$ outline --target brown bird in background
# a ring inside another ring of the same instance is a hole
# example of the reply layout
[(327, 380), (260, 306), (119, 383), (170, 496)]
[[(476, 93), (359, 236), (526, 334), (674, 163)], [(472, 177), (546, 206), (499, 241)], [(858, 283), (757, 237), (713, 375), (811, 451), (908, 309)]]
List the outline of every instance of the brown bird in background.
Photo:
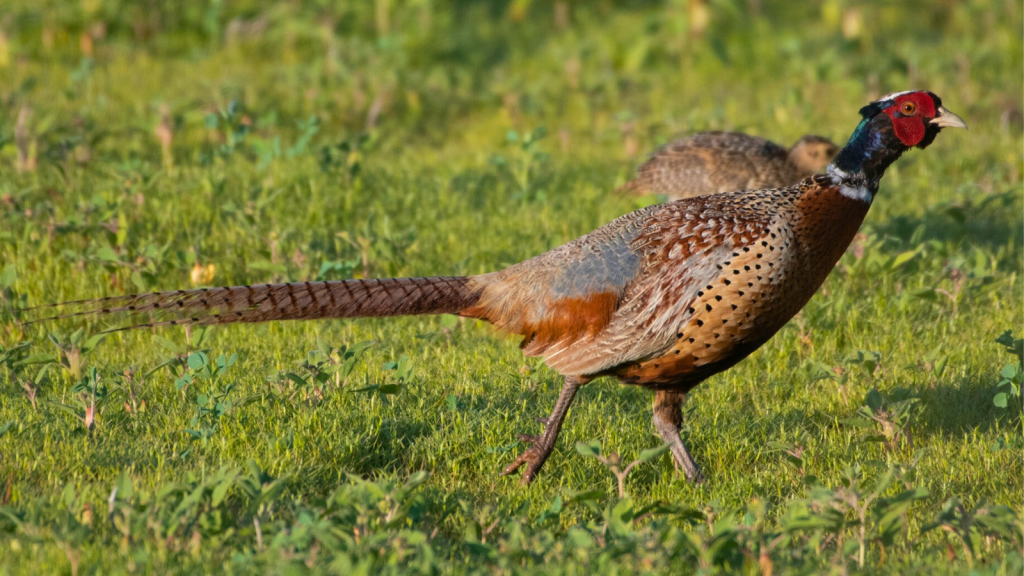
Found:
[(618, 190), (638, 195), (661, 194), (671, 199), (679, 199), (744, 189), (758, 189), (790, 186), (819, 171), (826, 166), (839, 151), (839, 147), (826, 138), (810, 134), (801, 138), (788, 150), (773, 142), (760, 138), (736, 132), (701, 132), (688, 138), (671, 142), (654, 153), (637, 171), (637, 176)]
[(815, 293), (846, 249), (870, 207), (885, 169), (910, 147), (928, 147), (943, 127), (966, 127), (933, 93), (921, 91), (892, 94), (861, 109), (862, 121), (825, 175), (815, 175), (787, 188), (735, 191), (650, 206), (618, 218), (593, 232), (546, 253), (497, 272), (469, 277), (397, 278), (257, 285), (152, 293), (73, 302), (78, 310), (58, 317), (88, 314), (143, 313), (163, 317), (162, 325), (193, 324), (198, 325), (279, 320), (396, 316), (414, 314), (454, 314), (486, 320), (507, 332), (521, 335), (524, 354), (539, 357), (564, 377), (564, 385), (540, 436), (521, 436), (532, 446), (503, 470), (508, 475), (524, 465), (523, 484), (532, 481), (554, 447), (560, 427), (580, 386), (605, 375), (655, 391), (653, 424), (689, 480), (698, 482), (702, 476), (679, 435), (682, 402), (688, 391), (707, 378), (736, 364), (771, 338)]

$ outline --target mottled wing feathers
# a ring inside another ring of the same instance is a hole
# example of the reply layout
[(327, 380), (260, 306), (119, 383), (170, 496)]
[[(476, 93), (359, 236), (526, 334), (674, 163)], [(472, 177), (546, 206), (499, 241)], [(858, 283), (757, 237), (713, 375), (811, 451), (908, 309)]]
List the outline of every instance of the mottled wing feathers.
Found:
[(505, 331), (523, 335), (524, 353), (543, 357), (550, 367), (566, 375), (596, 375), (621, 365), (640, 361), (663, 352), (672, 342), (678, 325), (688, 317), (687, 308), (705, 280), (719, 273), (722, 261), (738, 246), (755, 241), (766, 226), (765, 216), (745, 209), (742, 199), (729, 199), (728, 194), (721, 199), (701, 198), (655, 206), (631, 213), (586, 236), (557, 249), (494, 274), (473, 278), (474, 285), (482, 292), (477, 304), (463, 313), (469, 316), (487, 319)]
[[(677, 201), (640, 210), (566, 246), (487, 278), (491, 285), (483, 288), (478, 305), (484, 307), (505, 301), (521, 315), (482, 314), (506, 330), (524, 334), (526, 353), (542, 356), (549, 367), (563, 374), (589, 377), (612, 373), (625, 381), (656, 387), (688, 387), (734, 364), (768, 340), (808, 301), (829, 273), (861, 223), (869, 205), (845, 196), (830, 176), (818, 175), (786, 188), (736, 191)], [(548, 286), (573, 286), (571, 293), (554, 294)], [(583, 267), (579, 258), (589, 251), (594, 260)], [(578, 276), (581, 270), (602, 270), (602, 275)]]
[(769, 221), (765, 216), (742, 209), (725, 210), (718, 196), (679, 201), (659, 206), (647, 217), (645, 229), (633, 239), (632, 247), (642, 256), (641, 268), (635, 280), (628, 286), (614, 315), (606, 327), (593, 339), (577, 341), (545, 353), (545, 361), (549, 366), (565, 374), (600, 374), (620, 366), (638, 362), (662, 354), (675, 339), (679, 328), (691, 315), (689, 309), (704, 283), (720, 274), (722, 263), (738, 248), (759, 238)]
[(847, 196), (830, 176), (814, 176), (792, 187), (774, 190), (742, 191), (708, 197), (708, 202), (731, 204), (721, 215), (744, 214), (733, 202), (740, 200), (747, 211), (745, 217), (722, 219), (706, 211), (703, 215), (706, 222), (725, 226), (723, 242), (732, 249), (710, 259), (715, 267), (698, 274), (689, 274), (691, 279), (701, 278), (700, 282), (690, 288), (685, 314), (679, 317), (677, 325), (663, 324), (663, 329), (673, 328), (674, 334), (659, 352), (629, 364), (621, 364), (608, 371), (624, 381), (657, 388), (665, 387), (685, 391), (709, 376), (730, 367), (763, 344), (806, 304), (823, 282), (851, 241), (870, 205)]

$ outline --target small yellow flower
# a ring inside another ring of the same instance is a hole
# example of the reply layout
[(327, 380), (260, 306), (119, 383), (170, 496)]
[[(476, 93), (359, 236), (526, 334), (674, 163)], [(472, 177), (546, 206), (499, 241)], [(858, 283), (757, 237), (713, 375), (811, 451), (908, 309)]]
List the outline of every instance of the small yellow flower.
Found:
[(193, 267), (190, 274), (191, 278), (191, 283), (195, 286), (209, 285), (213, 280), (215, 276), (215, 272), (216, 268), (214, 264), (208, 264), (204, 266), (198, 262), (196, 262)]
[(81, 514), (81, 523), (91, 527), (93, 523), (93, 513), (90, 504), (86, 503)]

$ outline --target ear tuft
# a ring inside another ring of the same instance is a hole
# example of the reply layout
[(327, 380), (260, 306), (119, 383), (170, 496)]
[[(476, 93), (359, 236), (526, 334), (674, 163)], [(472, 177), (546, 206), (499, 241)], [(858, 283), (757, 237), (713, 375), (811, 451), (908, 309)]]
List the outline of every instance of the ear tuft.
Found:
[(861, 108), (859, 112), (864, 119), (869, 119), (875, 116), (883, 111), (882, 107), (876, 102), (873, 102)]

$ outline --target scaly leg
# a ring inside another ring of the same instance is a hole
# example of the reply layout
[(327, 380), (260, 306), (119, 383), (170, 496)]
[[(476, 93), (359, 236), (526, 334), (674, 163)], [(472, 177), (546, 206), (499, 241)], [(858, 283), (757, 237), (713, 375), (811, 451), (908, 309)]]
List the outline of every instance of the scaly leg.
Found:
[(653, 413), (653, 422), (657, 431), (665, 443), (669, 445), (677, 471), (682, 469), (688, 481), (696, 483), (702, 483), (704, 478), (682, 440), (680, 434), (680, 428), (682, 421), (682, 414), (681, 407), (686, 394), (658, 389), (655, 394)]
[(532, 445), (528, 450), (520, 454), (516, 460), (504, 469), (501, 475), (509, 475), (525, 464), (527, 465), (522, 477), (520, 484), (527, 485), (535, 479), (536, 475), (554, 448), (563, 421), (576, 393), (587, 380), (577, 377), (567, 376), (555, 405), (549, 417), (540, 421), (544, 424), (544, 431), (541, 436), (520, 435), (519, 439)]

